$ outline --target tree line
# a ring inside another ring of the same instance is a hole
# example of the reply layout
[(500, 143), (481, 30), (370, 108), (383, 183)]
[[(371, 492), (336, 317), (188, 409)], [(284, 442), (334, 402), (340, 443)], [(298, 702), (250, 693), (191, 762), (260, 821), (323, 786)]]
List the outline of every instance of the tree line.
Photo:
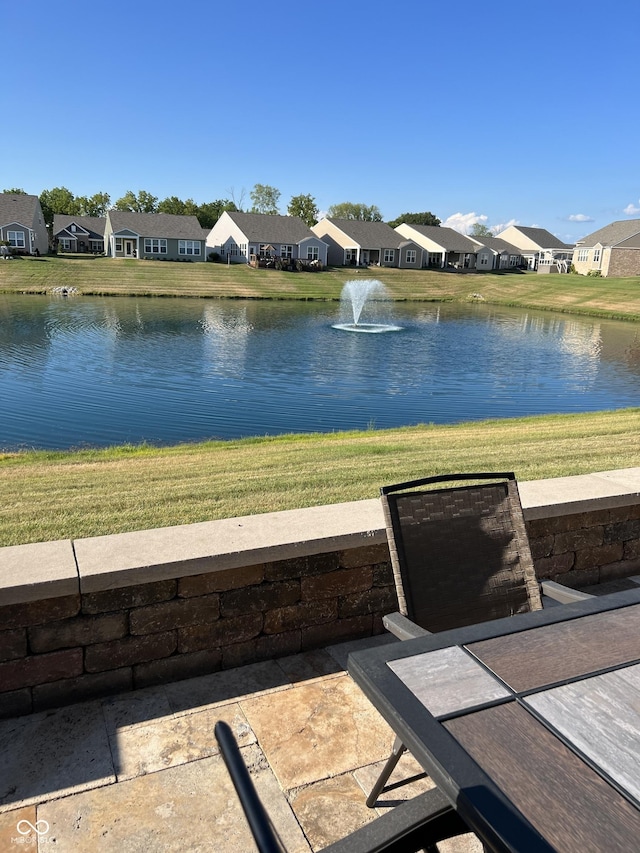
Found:
[[(246, 212), (273, 215), (280, 214), (280, 190), (270, 185), (256, 183), (250, 192), (251, 206), (244, 210), (245, 190), (242, 190), (237, 201), (233, 190), (229, 191), (232, 197), (199, 204), (192, 199), (183, 200), (174, 195), (161, 200), (148, 191), (140, 190), (136, 193), (130, 190), (112, 203), (110, 195), (105, 192), (98, 192), (90, 196), (75, 196), (67, 187), (56, 187), (42, 191), (39, 198), (47, 225), (52, 225), (55, 214), (102, 217), (111, 209), (143, 213), (160, 213), (196, 216), (201, 226), (206, 229), (213, 227), (224, 211)], [(376, 222), (382, 222), (383, 218), (379, 206), (350, 202), (342, 202), (329, 207), (325, 215), (331, 218)], [(317, 223), (320, 214), (315, 198), (309, 194), (299, 194), (291, 197), (286, 209), (287, 215), (300, 217), (309, 227)], [(418, 213), (406, 213), (387, 223), (391, 228), (403, 223), (439, 226), (442, 221), (429, 211)], [(22, 188), (3, 189), (4, 193), (26, 194)]]

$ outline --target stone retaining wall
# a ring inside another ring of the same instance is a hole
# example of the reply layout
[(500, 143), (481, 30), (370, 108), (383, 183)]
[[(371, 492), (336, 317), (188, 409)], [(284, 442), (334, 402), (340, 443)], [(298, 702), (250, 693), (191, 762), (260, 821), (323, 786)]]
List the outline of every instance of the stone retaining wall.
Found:
[[(397, 607), (381, 510), (377, 500), (75, 541), (0, 548), (0, 716), (11, 716), (277, 657), (382, 632), (382, 616)], [(520, 485), (537, 575), (578, 587), (640, 573), (640, 469)]]

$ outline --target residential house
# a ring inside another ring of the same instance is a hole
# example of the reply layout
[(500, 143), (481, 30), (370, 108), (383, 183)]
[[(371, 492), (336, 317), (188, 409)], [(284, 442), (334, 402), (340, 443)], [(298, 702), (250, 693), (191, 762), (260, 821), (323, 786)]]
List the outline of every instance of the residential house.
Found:
[(516, 269), (527, 265), (520, 249), (499, 238), (493, 237), (483, 237), (479, 238), (469, 237), (477, 245), (476, 254), (476, 270), (481, 271), (500, 269)]
[(267, 258), (280, 259), (287, 261), (317, 261), (326, 267), (328, 244), (317, 237), (301, 218), (292, 216), (247, 213), (232, 211), (224, 211), (209, 233), (207, 240), (207, 254), (215, 252), (224, 260), (230, 263), (247, 263)]
[(450, 228), (438, 226), (432, 226), (402, 223), (394, 229), (403, 237), (414, 241), (423, 250), (422, 266), (427, 267), (466, 269), (475, 267), (476, 259), (477, 244), (469, 238)]
[(413, 268), (418, 269), (422, 267), (422, 252), (419, 246), (414, 242), (403, 237), (385, 223), (333, 218), (324, 218), (311, 228), (315, 233), (329, 244), (329, 264), (336, 266), (363, 266), (374, 265), (386, 267)]
[(523, 256), (526, 260), (528, 269), (544, 272), (555, 271), (568, 272), (574, 247), (563, 242), (545, 229), (533, 227), (516, 226), (514, 225), (507, 228), (496, 236), (520, 249)]
[(54, 244), (58, 246), (58, 250), (65, 252), (98, 254), (104, 252), (104, 235), (106, 223), (106, 217), (75, 216), (64, 214), (54, 214), (53, 233)]
[(32, 255), (47, 254), (49, 247), (48, 233), (42, 210), (38, 196), (18, 193), (0, 193), (0, 241), (8, 242), (14, 254)]
[(620, 277), (640, 275), (640, 219), (628, 220), (616, 221), (590, 234), (577, 242), (573, 254), (573, 265), (577, 273), (586, 274), (598, 270), (603, 277), (614, 276)]
[(111, 210), (107, 213), (104, 236), (105, 253), (112, 258), (129, 258), (163, 260), (184, 260), (205, 262), (206, 258), (203, 231), (196, 216), (192, 216), (157, 213), (140, 213), (125, 211)]

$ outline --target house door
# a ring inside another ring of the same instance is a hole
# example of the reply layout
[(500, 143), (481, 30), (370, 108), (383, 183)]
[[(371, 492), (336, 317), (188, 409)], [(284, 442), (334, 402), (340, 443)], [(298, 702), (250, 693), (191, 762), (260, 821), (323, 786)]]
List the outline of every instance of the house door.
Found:
[(363, 265), (367, 265), (368, 267), (370, 260), (370, 256), (369, 251), (368, 249), (365, 249), (361, 250), (361, 264)]
[(135, 241), (128, 239), (123, 240), (124, 246), (124, 253), (125, 257), (135, 257)]

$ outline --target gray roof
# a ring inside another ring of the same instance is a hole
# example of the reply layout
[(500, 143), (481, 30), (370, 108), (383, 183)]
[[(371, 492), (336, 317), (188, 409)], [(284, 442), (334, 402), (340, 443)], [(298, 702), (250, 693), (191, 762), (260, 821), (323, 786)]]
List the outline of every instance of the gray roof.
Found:
[(244, 213), (232, 211), (226, 211), (232, 220), (242, 231), (249, 241), (267, 244), (296, 244), (310, 237), (317, 237), (301, 218), (281, 215)]
[(203, 240), (203, 232), (197, 217), (193, 215), (179, 215), (159, 213), (139, 213), (127, 211), (109, 210), (108, 215), (114, 234), (124, 230), (129, 230), (141, 236), (176, 239)]
[(451, 228), (439, 226), (418, 225), (410, 224), (409, 227), (426, 237), (435, 242), (446, 251), (450, 251), (464, 253), (473, 253), (477, 251), (477, 243)]
[(36, 216), (36, 212), (39, 208), (39, 200), (38, 196), (25, 194), (0, 193), (0, 226), (6, 225), (14, 223), (19, 223), (28, 227), (32, 227)]
[(374, 222), (346, 219), (326, 218), (362, 248), (398, 248), (401, 242), (407, 239), (384, 222)]
[(104, 237), (106, 221), (106, 217), (75, 216), (64, 214), (54, 214), (53, 233), (55, 236), (67, 228), (74, 223), (84, 229)]
[(632, 238), (640, 235), (640, 219), (628, 220), (616, 221), (590, 234), (578, 241), (578, 246), (590, 247), (599, 244), (603, 246), (614, 246), (626, 241), (630, 241), (627, 245), (640, 246), (640, 241), (629, 240)]
[(479, 238), (474, 238), (482, 245), (477, 248), (479, 249), (484, 246), (496, 252), (501, 253), (507, 252), (512, 255), (516, 255), (521, 256), (522, 250), (514, 246), (506, 241), (496, 237), (483, 237)]
[(570, 249), (574, 247), (565, 243), (545, 229), (533, 227), (518, 226), (517, 230), (534, 242), (542, 249)]

